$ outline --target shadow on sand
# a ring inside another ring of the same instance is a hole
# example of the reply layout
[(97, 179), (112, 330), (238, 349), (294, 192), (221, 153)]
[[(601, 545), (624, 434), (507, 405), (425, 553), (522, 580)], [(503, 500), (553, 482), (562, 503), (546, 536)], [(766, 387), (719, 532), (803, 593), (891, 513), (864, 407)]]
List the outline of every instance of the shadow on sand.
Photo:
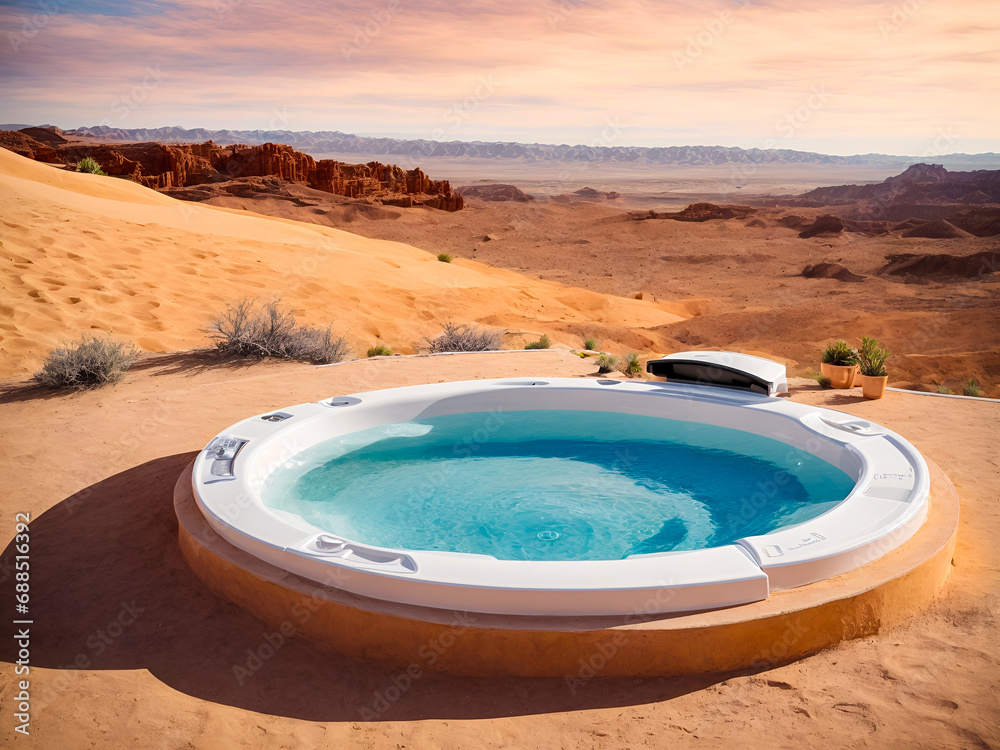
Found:
[(181, 352), (145, 356), (132, 365), (130, 372), (148, 372), (151, 376), (194, 375), (210, 370), (226, 369), (231, 370), (243, 370), (259, 364), (264, 359), (252, 359), (223, 356), (215, 349), (209, 347)]
[[(240, 684), (234, 666), (247, 667), (250, 649), (258, 650), (271, 630), (240, 608), (215, 596), (189, 571), (179, 552), (171, 495), (177, 478), (195, 454), (186, 453), (153, 460), (101, 481), (68, 498), (35, 519), (30, 524), (31, 568), (32, 665), (53, 669), (122, 670), (146, 669), (169, 687), (204, 700), (259, 712), (313, 721), (358, 721), (366, 718), (361, 709), (376, 707), (380, 720), (491, 718), (659, 702), (715, 684), (727, 675), (648, 679), (595, 678), (571, 692), (564, 678), (478, 678), (423, 674), (406, 688), (403, 669), (320, 651), (303, 642), (289, 639)], [(0, 559), (1, 588), (12, 593), (14, 546), (13, 540)], [(0, 644), (0, 659), (10, 664), (16, 658), (11, 638)], [(380, 705), (375, 694), (400, 697), (394, 702)]]
[[(131, 373), (145, 372), (154, 377), (169, 375), (195, 375), (211, 370), (243, 370), (260, 365), (263, 359), (251, 359), (221, 356), (215, 349), (205, 348), (175, 353), (144, 355), (131, 366), (125, 378)], [(0, 383), (0, 404), (69, 397), (82, 391), (74, 389), (45, 387), (30, 379)], [(291, 360), (270, 360), (277, 363), (291, 362)]]

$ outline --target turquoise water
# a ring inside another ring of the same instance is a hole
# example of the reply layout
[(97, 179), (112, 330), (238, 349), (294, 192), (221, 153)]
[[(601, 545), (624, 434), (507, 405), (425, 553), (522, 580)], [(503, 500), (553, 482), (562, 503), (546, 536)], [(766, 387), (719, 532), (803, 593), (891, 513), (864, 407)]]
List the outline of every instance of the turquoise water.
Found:
[(696, 423), (610, 412), (545, 410), (470, 413), (427, 418), (372, 428), (327, 441), (301, 453), (267, 478), (261, 496), (268, 507), (296, 514), (325, 531), (373, 546), (481, 554), (510, 560), (609, 560), (640, 554), (687, 550), (716, 546), (815, 518), (845, 498), (855, 482), (836, 467), (778, 441), (735, 430)]

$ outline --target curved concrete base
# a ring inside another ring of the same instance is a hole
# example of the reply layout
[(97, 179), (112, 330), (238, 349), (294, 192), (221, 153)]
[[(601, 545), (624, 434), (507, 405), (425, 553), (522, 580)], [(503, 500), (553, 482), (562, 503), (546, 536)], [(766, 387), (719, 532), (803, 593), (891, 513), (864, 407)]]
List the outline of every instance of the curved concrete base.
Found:
[(209, 526), (195, 503), (191, 488), (191, 466), (181, 475), (174, 490), (181, 552), (194, 573), (215, 593), (245, 608), (277, 632), (302, 637), (319, 646), (357, 657), (391, 663), (414, 674), (430, 670), (465, 675), (561, 676), (571, 684), (598, 676), (661, 676), (728, 671), (784, 663), (846, 640), (870, 636), (909, 617), (927, 605), (943, 585), (950, 569), (959, 518), (959, 501), (955, 488), (940, 468), (928, 460), (931, 476), (931, 504), (926, 523), (908, 542), (865, 566), (837, 577), (799, 588), (774, 593), (767, 600), (727, 609), (673, 616), (636, 614), (625, 617), (525, 617), (456, 612), (398, 604), (365, 598), (308, 580), (272, 566), (229, 544)]

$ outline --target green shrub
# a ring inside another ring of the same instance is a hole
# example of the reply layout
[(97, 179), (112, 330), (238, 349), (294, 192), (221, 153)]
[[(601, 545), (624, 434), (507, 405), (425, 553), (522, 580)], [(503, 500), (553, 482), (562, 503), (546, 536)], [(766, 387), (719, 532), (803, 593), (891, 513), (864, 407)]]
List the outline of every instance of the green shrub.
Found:
[(942, 384), (937, 388), (937, 393), (947, 395), (951, 395), (952, 391), (947, 386)]
[(489, 351), (502, 349), (505, 330), (492, 330), (482, 329), (477, 326), (467, 324), (457, 325), (450, 322), (445, 324), (443, 333), (433, 341), (429, 341), (431, 352), (456, 352)]
[(886, 361), (891, 355), (887, 349), (880, 347), (878, 341), (871, 337), (864, 337), (860, 340), (862, 345), (856, 356), (862, 374), (871, 377), (879, 377), (888, 375), (885, 365)]
[(445, 253), (441, 253), (437, 255), (437, 259), (442, 262), (447, 263), (452, 263), (453, 257), (449, 254)]
[(963, 394), (967, 396), (982, 397), (983, 395), (980, 382), (974, 378), (970, 378), (963, 386)]
[(85, 157), (77, 163), (76, 171), (86, 173), (106, 176), (99, 163), (94, 159), (90, 157)]
[(73, 345), (53, 350), (49, 355), (41, 370), (32, 376), (41, 385), (53, 388), (95, 388), (121, 380), (140, 353), (132, 342), (126, 343), (93, 336), (85, 336)]
[(367, 350), (367, 357), (369, 358), (379, 356), (393, 356), (393, 350), (386, 344), (380, 342)]
[(346, 340), (342, 337), (334, 337), (330, 328), (309, 328), (297, 326), (294, 315), (276, 301), (261, 305), (255, 300), (245, 298), (238, 302), (232, 303), (208, 326), (221, 354), (240, 358), (257, 359), (270, 357), (302, 360), (317, 364), (325, 364), (343, 361), (349, 352)]
[(543, 349), (549, 349), (551, 346), (551, 340), (547, 334), (543, 334), (537, 342), (530, 342), (524, 346), (526, 350)]
[(594, 337), (590, 337), (584, 340), (584, 346), (585, 350), (590, 351), (594, 351), (598, 345), (598, 341)]
[(839, 366), (846, 366), (856, 364), (858, 360), (858, 353), (849, 346), (845, 340), (838, 340), (826, 348), (823, 353), (822, 358), (823, 363)]
[(822, 375), (820, 375), (815, 378), (820, 387), (826, 389), (831, 387), (832, 383), (830, 378)]
[(618, 370), (619, 364), (619, 358), (615, 355), (606, 354), (600, 356), (598, 359), (598, 372), (602, 374), (610, 373)]
[(620, 364), (620, 370), (626, 377), (631, 378), (636, 377), (641, 375), (642, 369), (639, 359), (638, 353), (627, 353)]

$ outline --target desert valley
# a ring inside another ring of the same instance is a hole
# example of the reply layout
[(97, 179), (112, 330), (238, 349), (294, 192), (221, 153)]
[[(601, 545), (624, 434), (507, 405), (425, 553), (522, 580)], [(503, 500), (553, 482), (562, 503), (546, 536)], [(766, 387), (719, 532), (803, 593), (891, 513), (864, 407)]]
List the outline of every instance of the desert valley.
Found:
[(374, 750), (616, 750), (741, 747), (959, 750), (1000, 748), (1000, 354), (1000, 24), (995, 1), (665, 2), (580, 0), (429, 2), (10, 0), (0, 5), (0, 539), (0, 747), (63, 750), (369, 749)]
[[(530, 337), (548, 333), (557, 344), (576, 349), (591, 335), (617, 355), (634, 350), (645, 357), (694, 348), (732, 348), (783, 360), (800, 376), (817, 372), (818, 354), (830, 339), (876, 335), (895, 355), (891, 385), (919, 390), (959, 389), (972, 377), (991, 395), (1000, 395), (1000, 264), (1000, 170), (955, 171), (917, 164), (872, 186), (819, 187), (793, 195), (766, 194), (752, 182), (740, 188), (740, 204), (731, 204), (733, 186), (677, 181), (678, 190), (629, 193), (576, 185), (579, 180), (548, 183), (548, 194), (535, 195), (487, 178), (456, 186), (394, 165), (323, 162), (283, 145), (228, 147), (82, 141), (46, 128), (6, 134), (7, 143), (32, 159), (62, 163), (91, 156), (108, 171), (180, 200), (337, 229), (511, 271), (530, 278), (608, 295), (601, 303), (570, 303), (576, 315), (559, 314), (565, 292), (537, 293), (538, 310), (506, 316), (495, 308), (421, 310), (427, 296), (399, 303), (416, 308), (404, 315), (371, 302), (378, 288), (343, 295), (325, 286), (327, 259), (322, 254), (253, 268), (250, 247), (190, 242), (187, 271), (171, 253), (176, 276), (148, 263), (120, 263), (125, 258), (105, 255), (106, 270), (98, 271), (92, 258), (69, 267), (87, 268), (95, 296), (114, 294), (115, 286), (98, 290), (100, 277), (127, 288), (128, 323), (117, 314), (90, 324), (96, 329), (128, 335), (152, 352), (204, 345), (203, 329), (225, 301), (257, 288), (255, 295), (284, 297), (308, 323), (336, 324), (359, 351), (381, 340), (400, 353), (416, 353), (443, 322), (476, 322), (508, 330), (510, 346), (521, 347)], [(89, 316), (96, 300), (49, 282), (57, 249), (116, 231), (78, 219), (66, 221), (43, 258), (28, 252), (11, 261), (9, 282), (47, 307), (31, 311), (35, 319)], [(56, 342), (13, 314), (5, 325), (4, 348), (25, 358), (25, 369), (38, 365), (44, 350), (25, 347)], [(589, 305), (627, 306), (636, 297), (646, 303), (626, 318), (582, 315)], [(161, 206), (176, 206), (175, 226), (197, 231), (182, 202), (162, 201)], [(432, 285), (451, 285), (452, 268), (428, 266)], [(157, 236), (179, 245), (153, 228), (145, 254), (165, 260)], [(8, 220), (10, 253), (18, 252), (17, 227)], [(240, 276), (232, 268), (250, 275), (253, 283), (225, 289)], [(773, 188), (772, 169), (761, 168), (760, 184)], [(531, 165), (524, 164), (525, 184), (538, 180)], [(159, 200), (147, 191), (133, 191), (140, 202)], [(201, 261), (220, 271), (218, 276), (197, 271)], [(184, 314), (169, 314), (160, 306), (185, 308)]]

